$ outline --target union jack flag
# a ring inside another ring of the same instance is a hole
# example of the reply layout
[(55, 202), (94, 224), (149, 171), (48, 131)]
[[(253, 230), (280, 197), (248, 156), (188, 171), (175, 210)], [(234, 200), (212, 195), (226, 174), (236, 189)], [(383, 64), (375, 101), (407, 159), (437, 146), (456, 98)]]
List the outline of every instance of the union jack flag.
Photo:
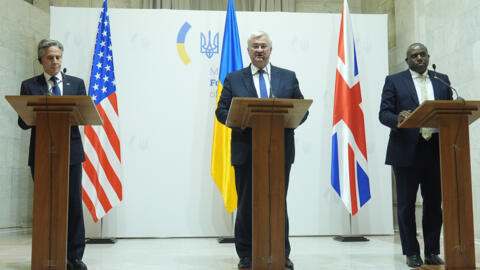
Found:
[(367, 150), (365, 134), (364, 115), (362, 107), (362, 101), (357, 59), (350, 15), (347, 1), (344, 0), (339, 39), (333, 116), (332, 159), (331, 184), (344, 203), (347, 209), (352, 216), (356, 214), (359, 208), (363, 206), (371, 197), (369, 184)]
[(104, 126), (85, 126), (84, 130), (85, 136), (85, 140), (84, 144), (86, 160), (83, 164), (82, 198), (84, 203), (90, 212), (95, 222), (101, 218), (114, 206), (122, 201), (121, 159), (119, 133), (119, 117), (117, 101), (110, 27), (110, 22), (107, 7), (107, 0), (104, 0), (99, 22), (93, 59), (89, 89), (88, 93), (92, 98), (100, 115), (103, 120)]

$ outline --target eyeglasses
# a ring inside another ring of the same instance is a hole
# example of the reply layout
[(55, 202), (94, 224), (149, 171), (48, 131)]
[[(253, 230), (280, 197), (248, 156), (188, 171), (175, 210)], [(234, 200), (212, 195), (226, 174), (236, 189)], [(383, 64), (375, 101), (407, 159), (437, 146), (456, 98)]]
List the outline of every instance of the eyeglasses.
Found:
[(250, 48), (254, 50), (265, 50), (269, 48), (269, 46), (267, 45), (251, 45)]

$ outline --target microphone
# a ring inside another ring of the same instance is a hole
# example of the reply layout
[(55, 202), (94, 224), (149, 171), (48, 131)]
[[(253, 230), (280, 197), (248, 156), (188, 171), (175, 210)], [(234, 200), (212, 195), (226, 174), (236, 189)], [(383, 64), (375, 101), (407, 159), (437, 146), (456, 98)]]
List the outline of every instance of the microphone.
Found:
[(456, 100), (460, 100), (465, 101), (465, 99), (458, 95), (458, 93), (456, 89), (454, 88), (449, 84), (437, 76), (436, 69), (436, 64), (432, 64), (433, 72), (433, 78), (438, 80), (439, 81), (444, 85), (446, 86), (454, 92), (455, 92), (456, 96), (457, 96)]

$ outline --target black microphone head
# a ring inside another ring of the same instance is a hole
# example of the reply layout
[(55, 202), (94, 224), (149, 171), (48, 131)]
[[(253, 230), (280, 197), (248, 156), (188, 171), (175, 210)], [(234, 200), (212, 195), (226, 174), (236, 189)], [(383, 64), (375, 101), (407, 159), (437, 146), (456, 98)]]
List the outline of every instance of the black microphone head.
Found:
[(63, 68), (63, 72), (64, 74), (67, 73), (67, 69), (65, 68)]
[(433, 71), (434, 70), (436, 70), (436, 64), (432, 64)]

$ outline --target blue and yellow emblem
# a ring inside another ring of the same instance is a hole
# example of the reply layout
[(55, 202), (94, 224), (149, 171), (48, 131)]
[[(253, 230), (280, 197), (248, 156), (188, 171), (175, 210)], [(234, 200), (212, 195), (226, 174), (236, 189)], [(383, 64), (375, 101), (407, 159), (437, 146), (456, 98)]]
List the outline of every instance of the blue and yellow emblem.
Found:
[(187, 22), (185, 22), (178, 33), (177, 38), (177, 49), (179, 56), (184, 64), (187, 65), (191, 60), (187, 53), (185, 49), (185, 39), (186, 35), (192, 26)]

